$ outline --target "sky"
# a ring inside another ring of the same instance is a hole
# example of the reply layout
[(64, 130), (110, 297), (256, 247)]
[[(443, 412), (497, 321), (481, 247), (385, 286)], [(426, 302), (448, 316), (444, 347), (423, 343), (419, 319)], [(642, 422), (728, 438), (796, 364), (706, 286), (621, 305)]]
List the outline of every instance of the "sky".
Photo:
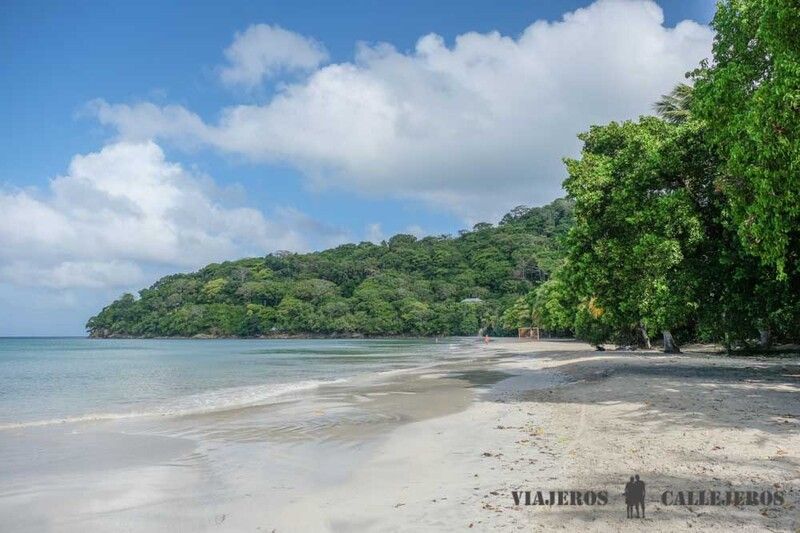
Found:
[(578, 133), (592, 125), (651, 113), (653, 102), (711, 53), (713, 1), (567, 0), (351, 1), (228, 1), (54, 2), (5, 0), (0, 13), (0, 336), (83, 335), (86, 319), (124, 292), (135, 292), (168, 273), (193, 271), (209, 263), (285, 250), (310, 252), (346, 242), (379, 241), (396, 233), (427, 234), (453, 233), (481, 221), (495, 222), (515, 205), (542, 205), (562, 195), (563, 158), (579, 155)]

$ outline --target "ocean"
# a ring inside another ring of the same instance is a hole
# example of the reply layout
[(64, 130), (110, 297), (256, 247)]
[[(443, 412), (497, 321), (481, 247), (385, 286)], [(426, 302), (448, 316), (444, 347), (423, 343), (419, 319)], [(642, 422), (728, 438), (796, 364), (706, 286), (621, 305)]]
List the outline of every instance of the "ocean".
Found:
[[(383, 509), (395, 514), (430, 471), (451, 480), (425, 498), (437, 500), (454, 489), (469, 491), (477, 482), (475, 470), (485, 448), (472, 449), (471, 439), (452, 436), (500, 430), (474, 422), (471, 408), (480, 396), (491, 409), (510, 395), (502, 384), (524, 379), (526, 388), (558, 384), (546, 376), (520, 376), (501, 370), (501, 364), (511, 364), (521, 348), (512, 341), (486, 343), (476, 338), (353, 340), (202, 340), (47, 338), (0, 338), (0, 531), (80, 533), (91, 531), (169, 532), (180, 531), (294, 531), (371, 530), (367, 522), (359, 522), (362, 511), (383, 516)], [(405, 468), (409, 455), (434, 462), (411, 471)], [(410, 489), (409, 495), (384, 497), (384, 488)], [(351, 517), (340, 523), (330, 518), (343, 512)], [(452, 460), (465, 462), (454, 468)]]
[(200, 414), (268, 404), (332, 383), (339, 383), (356, 377), (432, 365), (447, 359), (460, 345), (475, 344), (475, 339), (447, 339), (437, 343), (432, 339), (350, 340), (306, 340), (226, 339), (222, 340), (162, 339), (13, 338), (0, 338), (0, 429), (43, 426), (63, 423)]

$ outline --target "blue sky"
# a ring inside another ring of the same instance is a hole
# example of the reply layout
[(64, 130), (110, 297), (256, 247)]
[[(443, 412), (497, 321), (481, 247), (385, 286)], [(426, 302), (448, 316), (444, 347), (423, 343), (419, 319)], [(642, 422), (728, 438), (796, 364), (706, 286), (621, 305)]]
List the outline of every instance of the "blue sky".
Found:
[(0, 129), (0, 335), (82, 334), (84, 320), (111, 297), (148, 285), (164, 273), (191, 270), (207, 262), (283, 248), (314, 249), (349, 240), (376, 240), (397, 232), (452, 233), (479, 220), (494, 220), (514, 204), (541, 204), (560, 195), (561, 156), (576, 154), (575, 134), (592, 122), (636, 117), (708, 52), (713, 1), (644, 2), (500, 1), (433, 2), (4, 2), (0, 17)]

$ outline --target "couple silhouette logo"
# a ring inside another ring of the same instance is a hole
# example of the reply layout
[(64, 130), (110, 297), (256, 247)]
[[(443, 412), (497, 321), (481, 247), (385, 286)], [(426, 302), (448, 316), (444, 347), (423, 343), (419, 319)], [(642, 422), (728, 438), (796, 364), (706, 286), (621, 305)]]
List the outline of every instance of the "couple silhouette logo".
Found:
[(641, 518), (645, 518), (645, 484), (638, 475), (630, 476), (630, 481), (626, 483), (624, 493), (627, 510), (627, 518), (633, 518), (633, 512), (635, 508), (637, 518), (640, 518), (640, 507), (641, 509)]

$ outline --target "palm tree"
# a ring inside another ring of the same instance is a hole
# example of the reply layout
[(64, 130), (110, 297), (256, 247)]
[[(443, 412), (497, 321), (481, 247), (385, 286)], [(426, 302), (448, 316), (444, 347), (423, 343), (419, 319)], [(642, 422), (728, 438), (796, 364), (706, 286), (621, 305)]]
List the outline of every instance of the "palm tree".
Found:
[(693, 94), (693, 86), (684, 83), (680, 83), (669, 93), (663, 95), (654, 105), (655, 112), (668, 122), (676, 124), (685, 122), (691, 115), (691, 106)]

